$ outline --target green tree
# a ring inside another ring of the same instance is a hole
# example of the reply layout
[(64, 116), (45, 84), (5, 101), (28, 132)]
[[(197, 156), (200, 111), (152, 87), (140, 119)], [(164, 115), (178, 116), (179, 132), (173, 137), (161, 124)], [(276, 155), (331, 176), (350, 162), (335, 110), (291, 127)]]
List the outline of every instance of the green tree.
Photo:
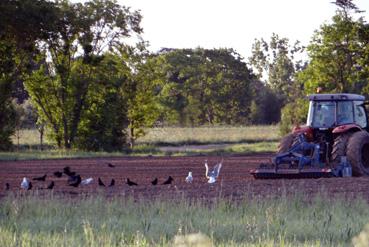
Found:
[[(97, 73), (100, 64), (104, 59), (104, 53), (109, 50), (113, 50), (121, 45), (124, 39), (134, 34), (138, 34), (142, 31), (140, 27), (141, 16), (139, 12), (131, 12), (129, 8), (123, 7), (112, 0), (95, 0), (83, 3), (71, 3), (65, 0), (56, 3), (58, 20), (54, 23), (54, 31), (45, 39), (41, 39), (38, 43), (42, 55), (39, 60), (39, 69), (26, 79), (26, 88), (37, 108), (41, 118), (48, 124), (58, 145), (68, 149), (72, 147), (78, 132), (78, 128), (84, 113), (88, 107), (90, 91), (96, 88), (94, 77)], [(84, 64), (78, 79), (72, 76), (74, 67), (81, 68), (80, 63)]]
[(122, 91), (126, 101), (128, 126), (129, 143), (131, 147), (133, 147), (137, 139), (145, 134), (145, 130), (152, 127), (157, 121), (163, 112), (159, 102), (160, 96), (160, 90), (158, 90), (163, 83), (164, 79), (163, 73), (158, 61), (157, 57), (149, 53), (146, 47), (146, 43), (142, 41), (135, 46), (123, 46), (116, 55), (120, 60), (120, 61), (126, 65), (129, 72), (127, 73), (128, 77), (126, 82), (123, 86)]
[(250, 123), (255, 124), (275, 124), (280, 121), (281, 111), (281, 102), (279, 96), (271, 89), (269, 85), (262, 82), (258, 80), (254, 80), (252, 84), (253, 92), (253, 99), (251, 105), (250, 119)]
[(164, 50), (160, 55), (164, 58), (164, 63), (163, 68), (167, 78), (167, 82), (163, 87), (161, 91), (163, 105), (167, 108), (169, 112), (176, 112), (171, 116), (177, 116), (176, 122), (184, 125), (221, 124), (219, 123), (234, 124), (243, 124), (247, 123), (250, 110), (251, 94), (250, 86), (253, 76), (240, 56), (233, 49), (213, 49), (211, 50), (198, 48), (192, 49)]
[(13, 106), (11, 102), (12, 93), (15, 81), (19, 80), (22, 74), (28, 71), (32, 68), (31, 60), (35, 53), (35, 40), (46, 37), (50, 29), (49, 23), (54, 21), (54, 4), (43, 0), (5, 0), (0, 2), (0, 94), (0, 150), (11, 149), (11, 143), (10, 137), (14, 132), (16, 125), (16, 114)]
[(369, 73), (368, 47), (369, 27), (362, 17), (355, 19), (353, 13), (358, 11), (356, 6), (350, 1), (343, 0), (334, 2), (338, 7), (336, 13), (332, 18), (332, 23), (323, 24), (315, 33), (312, 40), (307, 49), (310, 60), (309, 65), (298, 75), (298, 79), (305, 85), (305, 92), (310, 93), (315, 92), (316, 88), (322, 87), (325, 92), (344, 92), (361, 93), (363, 89), (367, 84)]
[(296, 41), (292, 46), (288, 38), (280, 38), (277, 34), (273, 33), (269, 42), (268, 42), (263, 39), (258, 40), (256, 39), (252, 47), (252, 56), (248, 59), (259, 80), (264, 80), (276, 94), (280, 96), (281, 103), (282, 105), (286, 103), (299, 95), (300, 89), (300, 85), (296, 82), (295, 77), (296, 72), (300, 71), (304, 65), (304, 63), (301, 59), (301, 55), (304, 50), (299, 41)]
[[(96, 67), (89, 77), (90, 83), (94, 88), (93, 90), (88, 90), (85, 98), (87, 107), (82, 113), (75, 144), (77, 148), (94, 151), (115, 151), (120, 150), (126, 145), (126, 128), (128, 124), (127, 117), (127, 100), (125, 97), (123, 89), (128, 80), (129, 71), (127, 67), (121, 62), (120, 58), (110, 53), (105, 53), (103, 58)], [(80, 76), (85, 73), (84, 71), (89, 69), (80, 61), (73, 67), (71, 77), (73, 81), (78, 84), (86, 79)]]

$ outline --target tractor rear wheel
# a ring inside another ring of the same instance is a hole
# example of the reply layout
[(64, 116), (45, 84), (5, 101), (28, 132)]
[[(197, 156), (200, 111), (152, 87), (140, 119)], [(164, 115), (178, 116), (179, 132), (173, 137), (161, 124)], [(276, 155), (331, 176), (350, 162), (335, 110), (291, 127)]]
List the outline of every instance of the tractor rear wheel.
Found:
[(336, 167), (341, 161), (341, 156), (346, 156), (346, 151), (349, 139), (352, 134), (351, 132), (347, 133), (344, 133), (339, 135), (334, 139), (334, 143), (332, 148), (331, 157), (331, 162), (330, 162), (332, 167)]
[(278, 146), (277, 154), (284, 153), (288, 151), (294, 143), (295, 135), (291, 133), (282, 138)]
[(353, 133), (349, 140), (347, 147), (346, 153), (348, 160), (350, 163), (352, 167), (353, 175), (356, 176), (368, 176), (369, 174), (369, 133), (365, 131), (360, 131)]

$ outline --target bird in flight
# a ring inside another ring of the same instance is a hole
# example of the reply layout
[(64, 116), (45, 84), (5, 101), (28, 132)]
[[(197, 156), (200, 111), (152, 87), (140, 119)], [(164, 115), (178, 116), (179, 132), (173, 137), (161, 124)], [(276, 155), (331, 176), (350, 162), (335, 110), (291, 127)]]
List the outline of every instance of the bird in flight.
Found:
[(113, 178), (110, 183), (109, 187), (113, 187), (115, 184), (115, 180)]
[(223, 158), (220, 163), (216, 164), (211, 171), (209, 170), (207, 160), (205, 160), (205, 164), (206, 172), (205, 174), (207, 179), (208, 179), (208, 183), (215, 183), (218, 176), (219, 176), (220, 170), (222, 166)]
[(174, 182), (174, 180), (170, 175), (167, 180), (163, 183), (163, 185), (167, 185), (172, 183), (173, 180)]
[(89, 177), (91, 178), (84, 179), (81, 181), (81, 185), (87, 185), (91, 183), (92, 183), (93, 179), (94, 178)]
[(100, 177), (98, 179), (98, 185), (101, 186), (105, 186), (105, 185), (102, 181)]
[(192, 183), (193, 182), (193, 178), (191, 170), (188, 174), (188, 175), (185, 180), (187, 183)]
[(151, 181), (152, 186), (153, 185), (157, 185), (158, 184), (158, 180), (156, 177), (155, 179)]
[(32, 180), (39, 181), (45, 181), (47, 175), (45, 174), (44, 176), (38, 177), (33, 178)]
[(126, 181), (127, 185), (132, 186), (137, 186), (138, 184), (132, 181), (131, 181), (128, 177)]
[(55, 185), (54, 181), (51, 181), (49, 185), (48, 184), (47, 189), (51, 189), (49, 190), (53, 189), (54, 185)]
[(58, 178), (62, 177), (62, 173), (63, 172), (57, 171), (53, 173), (55, 177), (59, 177)]

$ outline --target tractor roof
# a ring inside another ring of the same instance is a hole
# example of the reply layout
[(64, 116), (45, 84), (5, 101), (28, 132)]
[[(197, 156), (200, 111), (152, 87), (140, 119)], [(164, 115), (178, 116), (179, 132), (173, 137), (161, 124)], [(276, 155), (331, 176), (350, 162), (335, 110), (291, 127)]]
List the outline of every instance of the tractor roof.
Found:
[(337, 100), (353, 100), (364, 101), (365, 99), (365, 97), (361, 95), (356, 94), (352, 94), (343, 93), (339, 94), (313, 94), (308, 96), (309, 100), (312, 101), (320, 101)]

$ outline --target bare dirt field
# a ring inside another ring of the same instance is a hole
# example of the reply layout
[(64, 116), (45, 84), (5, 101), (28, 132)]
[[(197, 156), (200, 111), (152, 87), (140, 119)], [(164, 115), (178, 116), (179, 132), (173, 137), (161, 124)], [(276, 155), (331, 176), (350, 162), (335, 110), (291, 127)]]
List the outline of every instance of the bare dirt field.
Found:
[[(61, 195), (86, 195), (102, 193), (107, 196), (132, 196), (136, 198), (154, 198), (158, 197), (175, 198), (196, 198), (208, 200), (214, 198), (223, 197), (238, 200), (249, 198), (271, 196), (279, 196), (285, 193), (289, 194), (298, 193), (304, 196), (310, 197), (320, 192), (328, 193), (329, 197), (333, 198), (342, 196), (349, 198), (360, 196), (369, 201), (369, 177), (304, 179), (255, 180), (249, 173), (250, 169), (258, 167), (259, 163), (269, 161), (273, 154), (257, 154), (259, 155), (231, 156), (224, 157), (223, 165), (219, 179), (215, 184), (208, 184), (205, 175), (204, 160), (207, 159), (210, 166), (214, 165), (222, 159), (218, 157), (207, 157), (203, 156), (191, 157), (134, 157), (48, 160), (16, 161), (0, 161), (0, 197), (4, 196), (10, 192), (5, 190), (5, 184), (10, 183), (10, 191), (16, 192), (20, 191), (20, 184), (23, 177), (32, 178), (47, 174), (46, 182), (33, 181), (33, 190), (25, 193), (45, 193), (45, 189), (51, 180), (55, 182), (54, 194)], [(57, 178), (52, 174), (56, 171), (62, 171), (65, 166), (68, 166), (74, 171), (81, 175), (82, 179), (90, 177), (94, 179), (92, 184), (78, 187), (72, 187), (67, 185), (67, 176), (63, 175), (61, 178)], [(114, 177), (116, 184), (112, 187), (103, 187), (98, 185), (97, 181), (99, 176), (107, 186)], [(193, 184), (186, 184), (185, 179), (189, 171), (193, 172), (194, 180)], [(175, 179), (171, 185), (161, 185), (170, 175)], [(125, 182), (127, 177), (139, 185), (129, 187)], [(158, 185), (154, 186), (150, 182), (155, 178), (159, 179)], [(107, 163), (114, 164), (113, 168), (109, 167)]]

